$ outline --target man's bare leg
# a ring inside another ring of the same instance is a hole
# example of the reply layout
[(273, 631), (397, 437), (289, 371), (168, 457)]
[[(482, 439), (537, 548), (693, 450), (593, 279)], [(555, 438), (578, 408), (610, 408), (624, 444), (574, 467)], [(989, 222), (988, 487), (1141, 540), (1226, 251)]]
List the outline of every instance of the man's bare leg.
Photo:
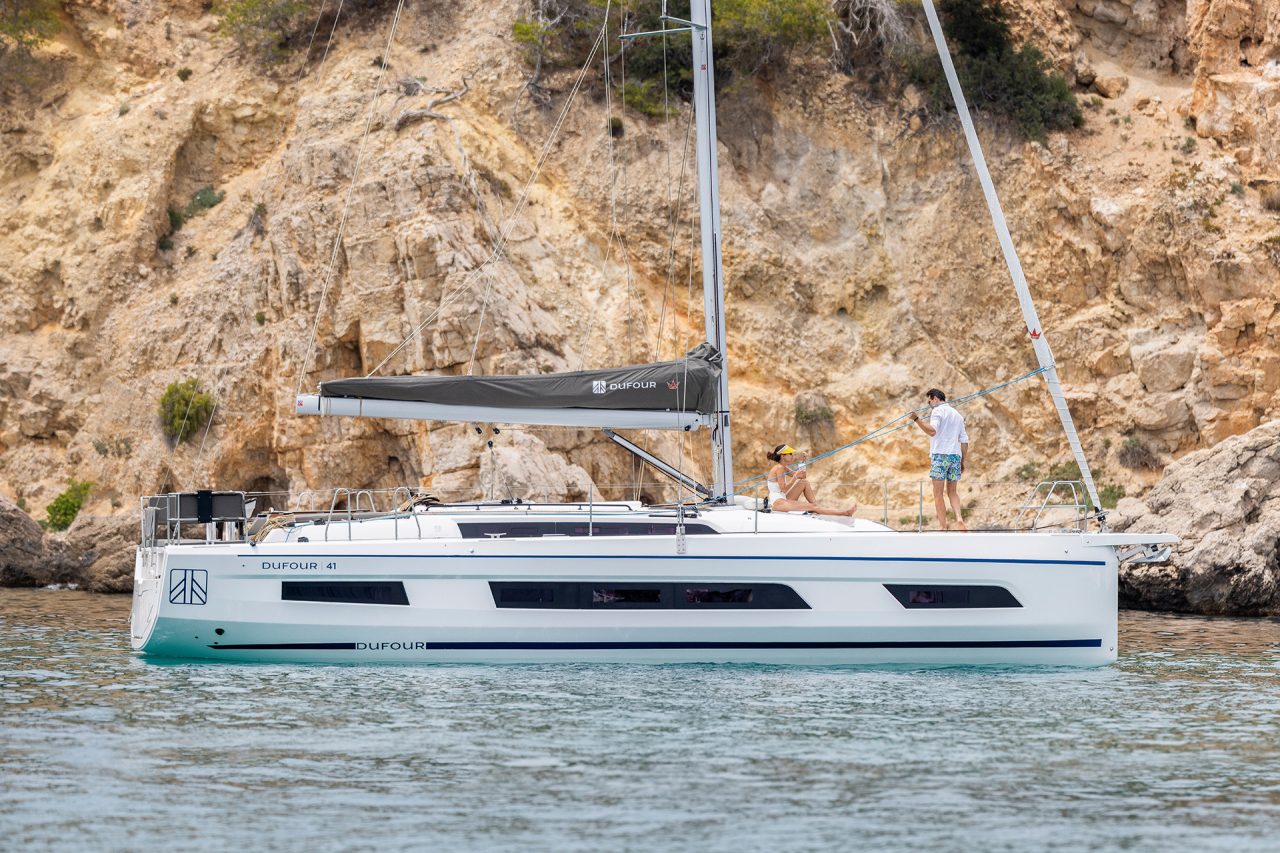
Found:
[(935, 508), (940, 529), (947, 530), (948, 526), (944, 496), (944, 481), (936, 479), (932, 481), (934, 494)]
[(958, 494), (958, 484), (954, 481), (949, 481), (946, 485), (947, 494), (956, 517), (957, 528), (963, 531), (968, 529), (963, 520), (961, 506)]

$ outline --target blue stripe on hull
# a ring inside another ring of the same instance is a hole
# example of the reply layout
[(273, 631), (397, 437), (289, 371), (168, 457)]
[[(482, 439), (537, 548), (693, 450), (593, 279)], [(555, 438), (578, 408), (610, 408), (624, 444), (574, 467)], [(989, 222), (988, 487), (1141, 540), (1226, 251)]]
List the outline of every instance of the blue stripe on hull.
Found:
[[(926, 649), (995, 648), (1101, 648), (1102, 639), (1071, 639), (1065, 640), (924, 641), (872, 642), (567, 642), (484, 642), (424, 643), (420, 650), (654, 650), (711, 649)], [(357, 643), (305, 643), (208, 645), (209, 649), (222, 650), (357, 650)], [(406, 641), (388, 641), (384, 643), (362, 643), (366, 650), (380, 650), (371, 646), (403, 646)]]
[(883, 557), (857, 556), (716, 556), (611, 554), (607, 555), (515, 555), (425, 554), (273, 554), (251, 553), (235, 555), (243, 559), (322, 559), (337, 558), (402, 559), (460, 559), (527, 560), (540, 559), (563, 560), (619, 560), (640, 559), (644, 560), (743, 561), (767, 560), (778, 561), (843, 561), (850, 562), (995, 564), (1032, 565), (1061, 565), (1106, 566), (1106, 561), (1084, 560), (1055, 560), (987, 558)]

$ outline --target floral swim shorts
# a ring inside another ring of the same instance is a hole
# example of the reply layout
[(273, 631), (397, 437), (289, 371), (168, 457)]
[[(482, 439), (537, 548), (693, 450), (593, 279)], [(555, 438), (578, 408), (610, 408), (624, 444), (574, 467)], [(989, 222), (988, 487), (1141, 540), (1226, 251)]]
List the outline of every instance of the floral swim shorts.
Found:
[(931, 467), (929, 473), (929, 477), (934, 480), (957, 481), (961, 480), (961, 454), (931, 454)]

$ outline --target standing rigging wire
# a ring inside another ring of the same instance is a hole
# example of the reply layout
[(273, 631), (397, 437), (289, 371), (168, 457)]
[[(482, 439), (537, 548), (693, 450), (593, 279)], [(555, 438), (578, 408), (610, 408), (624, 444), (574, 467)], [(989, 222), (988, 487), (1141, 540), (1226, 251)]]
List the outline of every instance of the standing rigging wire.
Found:
[(328, 265), (303, 361), (299, 373), (295, 397), (300, 395), (312, 354), (324, 306), (332, 281), (348, 218), (350, 205), (361, 171), (366, 143), (371, 130), (377, 100), (388, 65), (388, 59), (406, 0), (398, 0), (388, 37), (387, 44), (382, 56), (377, 79), (369, 103), (365, 127), (358, 146), (355, 164), (344, 202)]
[[(607, 0), (604, 17), (605, 48), (602, 71), (606, 112), (610, 119), (605, 125), (606, 147), (609, 163), (610, 189), (610, 230), (604, 259), (602, 263), (602, 275), (608, 281), (608, 266), (614, 255), (614, 248), (617, 244), (624, 269), (624, 277), (627, 284), (627, 299), (628, 359), (634, 363), (632, 324), (633, 273), (625, 237), (620, 232), (618, 221), (618, 158), (615, 147), (612, 123), (613, 114), (611, 58), (608, 51), (608, 21), (611, 8), (611, 0)], [(586, 350), (600, 299), (588, 299), (590, 309), (579, 346), (579, 370), (585, 366)], [(626, 38), (620, 50), (624, 91), (621, 110), (625, 116), (625, 100)], [(622, 34), (625, 36), (627, 17), (624, 9), (620, 17)], [(627, 189), (625, 165), (623, 166), (624, 193)]]
[[(322, 0), (317, 17), (312, 29), (306, 50), (303, 55), (303, 61), (300, 66), (297, 80), (301, 80), (306, 71), (307, 65), (319, 26), (323, 17), (324, 11), (327, 6), (328, 0)], [(342, 0), (339, 0), (339, 12), (340, 12)], [(330, 34), (330, 40), (332, 37), (332, 30)], [(326, 55), (328, 48), (326, 45)]]
[(500, 256), (520, 214), (526, 205), (532, 188), (550, 157), (552, 149), (567, 118), (571, 106), (581, 88), (587, 72), (593, 63), (603, 41), (604, 32), (602, 28), (567, 97), (565, 104), (552, 128), (531, 174), (524, 186), (516, 204), (507, 218), (494, 249), (485, 261), (471, 271), (450, 295), (442, 298), (441, 302), (426, 318), (416, 325), (406, 337), (365, 376), (370, 377), (376, 374), (393, 358), (397, 355), (448, 307), (457, 301), (473, 287), (475, 278)]
[(326, 42), (326, 46), (320, 62), (316, 69), (317, 74), (321, 71), (329, 53), (335, 32), (339, 22), (344, 0), (339, 0), (335, 13), (334, 21), (328, 38)]
[(478, 346), (485, 320), (487, 309), (495, 280), (495, 275), (491, 271), (486, 274), (486, 284), (479, 318), (468, 363), (466, 376), (473, 375), (475, 363), (478, 351)]
[(219, 371), (214, 382), (214, 404), (209, 416), (196, 457), (193, 463), (193, 469), (198, 465), (203, 455), (210, 429), (215, 418), (217, 410), (221, 402), (221, 383), (228, 369), (228, 365), (224, 365)]
[[(683, 189), (687, 173), (689, 145), (693, 126), (692, 110), (685, 129), (684, 144), (682, 148), (681, 170), (673, 199), (669, 189), (669, 235), (668, 239), (666, 285), (663, 292), (663, 300), (660, 306), (658, 325), (655, 337), (655, 350), (660, 353), (662, 333), (665, 326), (669, 299), (674, 302), (674, 272), (676, 256), (676, 235), (680, 219), (683, 215), (685, 200)], [(672, 314), (673, 332), (675, 328), (674, 309)], [(673, 344), (679, 344), (674, 337)], [(654, 358), (661, 360), (660, 354)], [(676, 349), (673, 356), (680, 352)]]

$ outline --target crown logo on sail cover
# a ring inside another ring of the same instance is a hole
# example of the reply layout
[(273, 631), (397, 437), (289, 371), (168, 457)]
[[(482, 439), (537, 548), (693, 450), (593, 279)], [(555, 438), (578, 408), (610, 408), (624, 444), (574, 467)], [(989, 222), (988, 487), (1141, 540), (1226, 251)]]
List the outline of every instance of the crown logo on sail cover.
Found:
[(677, 390), (679, 386), (679, 380), (674, 379), (667, 381), (667, 386), (669, 390)]

